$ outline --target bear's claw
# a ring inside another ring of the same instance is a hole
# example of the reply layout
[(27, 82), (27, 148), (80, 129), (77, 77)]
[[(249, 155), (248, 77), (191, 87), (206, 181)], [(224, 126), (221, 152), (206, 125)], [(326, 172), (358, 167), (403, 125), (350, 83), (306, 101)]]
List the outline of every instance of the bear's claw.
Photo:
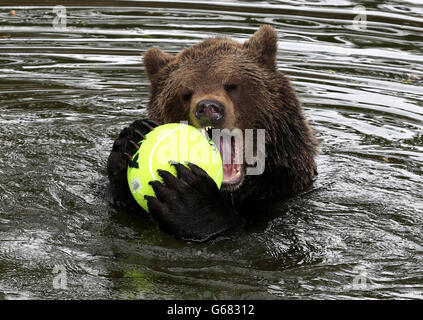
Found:
[(205, 171), (196, 165), (191, 163), (187, 163), (188, 168), (180, 163), (172, 163), (177, 172), (177, 177), (166, 171), (158, 169), (158, 173), (163, 180), (163, 183), (156, 181), (149, 182), (156, 194), (157, 197), (145, 196), (150, 212), (154, 219), (158, 220), (163, 229), (173, 234), (178, 238), (198, 242), (203, 242), (223, 232), (243, 224), (244, 220), (236, 216), (231, 208), (221, 196), (217, 185)]
[(126, 177), (126, 173), (129, 161), (130, 161), (135, 153), (139, 149), (139, 145), (135, 141), (141, 142), (145, 137), (145, 135), (157, 126), (157, 124), (151, 120), (137, 120), (128, 127), (122, 130), (118, 137), (114, 142), (111, 154), (109, 156), (107, 166), (111, 189), (112, 197), (115, 203), (127, 204), (132, 206), (135, 202), (130, 192)]

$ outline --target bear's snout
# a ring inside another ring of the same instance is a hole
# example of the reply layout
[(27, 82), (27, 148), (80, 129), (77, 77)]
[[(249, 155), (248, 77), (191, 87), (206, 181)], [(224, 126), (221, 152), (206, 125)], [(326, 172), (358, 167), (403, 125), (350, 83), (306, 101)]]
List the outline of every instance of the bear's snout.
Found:
[(195, 112), (195, 116), (199, 121), (201, 126), (205, 127), (208, 126), (215, 126), (218, 121), (224, 118), (225, 109), (223, 104), (217, 100), (205, 99), (198, 102), (196, 106)]

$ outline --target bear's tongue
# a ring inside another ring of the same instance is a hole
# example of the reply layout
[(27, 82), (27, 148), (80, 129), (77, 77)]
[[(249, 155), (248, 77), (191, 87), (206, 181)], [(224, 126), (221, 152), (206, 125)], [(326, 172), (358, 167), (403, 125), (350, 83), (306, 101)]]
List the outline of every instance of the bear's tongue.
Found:
[(222, 157), (223, 163), (223, 182), (228, 183), (232, 182), (237, 180), (241, 173), (241, 165), (235, 161), (237, 154), (234, 141), (231, 139), (225, 139), (221, 138), (220, 145), (220, 152)]

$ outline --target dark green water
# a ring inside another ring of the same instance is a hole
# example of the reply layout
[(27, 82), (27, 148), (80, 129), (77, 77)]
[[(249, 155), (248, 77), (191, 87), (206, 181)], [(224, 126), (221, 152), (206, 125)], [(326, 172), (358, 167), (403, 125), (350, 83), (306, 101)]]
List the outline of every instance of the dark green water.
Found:
[[(400, 1), (305, 0), (301, 1), (148, 1), (62, 1), (67, 10), (67, 30), (54, 30), (51, 25), (56, 15), (48, 1), (0, 1), (0, 298), (13, 299), (193, 298), (276, 299), (423, 298), (423, 2), (418, 0)], [(275, 26), (279, 36), (278, 66), (290, 77), (304, 105), (305, 111), (322, 144), (318, 161), (319, 175), (313, 190), (286, 203), (273, 203), (259, 224), (249, 227), (230, 238), (202, 245), (178, 241), (160, 231), (156, 224), (147, 218), (111, 208), (106, 199), (106, 160), (114, 138), (122, 128), (143, 115), (149, 85), (141, 63), (141, 54), (152, 45), (173, 53), (205, 38), (218, 34), (244, 41), (264, 23)], [(367, 12), (367, 28), (354, 29), (354, 6), (362, 4)], [(66, 288), (54, 282), (59, 275), (67, 278)]]

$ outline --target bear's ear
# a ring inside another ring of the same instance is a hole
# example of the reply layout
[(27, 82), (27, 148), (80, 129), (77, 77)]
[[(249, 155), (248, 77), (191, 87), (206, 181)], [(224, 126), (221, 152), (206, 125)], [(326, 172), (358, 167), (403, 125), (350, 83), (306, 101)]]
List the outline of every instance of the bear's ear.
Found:
[(145, 53), (144, 58), (144, 65), (148, 78), (151, 80), (158, 71), (165, 66), (175, 58), (173, 55), (166, 53), (162, 51), (158, 48), (151, 48)]
[(258, 58), (260, 63), (264, 64), (272, 69), (276, 68), (277, 39), (277, 34), (273, 27), (266, 25), (262, 25), (253, 35), (249, 40), (244, 43), (244, 47), (246, 48)]

